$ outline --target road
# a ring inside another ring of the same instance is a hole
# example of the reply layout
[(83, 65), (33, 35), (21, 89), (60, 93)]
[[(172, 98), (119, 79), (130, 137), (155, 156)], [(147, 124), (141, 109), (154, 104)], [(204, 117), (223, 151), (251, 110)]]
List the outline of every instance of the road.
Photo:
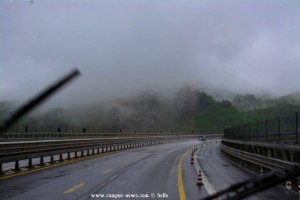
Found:
[[(89, 159), (85, 158), (79, 161), (71, 160), (72, 163), (66, 164), (71, 161), (67, 161), (48, 166), (44, 168), (37, 168), (30, 172), (26, 171), (21, 172), (15, 176), (10, 177), (0, 176), (0, 200), (21, 200), (25, 199), (40, 200), (74, 200), (101, 199), (163, 199), (176, 200), (183, 199), (183, 195), (189, 200), (193, 200), (200, 199), (207, 196), (208, 194), (205, 188), (196, 186), (197, 176), (194, 166), (190, 164), (191, 153), (191, 149), (197, 145), (200, 146), (201, 142), (197, 141), (192, 141), (188, 142), (182, 142), (136, 148), (110, 153), (104, 153)], [(229, 186), (229, 185), (252, 177), (254, 176), (231, 164), (228, 159), (220, 153), (219, 143), (211, 142), (211, 145), (205, 145), (199, 152), (198, 159), (208, 180), (215, 190), (218, 191)], [(257, 200), (274, 199), (298, 199), (298, 197), (289, 192), (278, 187), (275, 187), (267, 191), (251, 197), (249, 199)], [(123, 198), (117, 198), (113, 196), (109, 198), (102, 198), (101, 195), (123, 195)], [(133, 196), (126, 198), (127, 194), (140, 196)], [(153, 194), (156, 198), (151, 198)], [(181, 177), (182, 185), (179, 177)]]
[[(44, 170), (39, 170), (35, 172), (0, 180), (0, 199), (20, 200), (25, 199), (60, 200), (58, 199), (71, 200), (78, 199), (82, 200), (87, 199), (103, 199), (94, 197), (92, 195), (126, 194), (149, 195), (148, 199), (152, 199), (150, 195), (155, 195), (155, 199), (169, 199), (174, 200), (179, 199), (178, 174), (178, 167), (180, 158), (183, 158), (182, 167), (183, 188), (188, 199), (196, 199), (200, 196), (206, 196), (207, 194), (204, 188), (197, 188), (196, 183), (197, 178), (195, 170), (189, 163), (190, 153), (183, 156), (185, 152), (201, 142), (197, 141), (190, 141), (143, 147), (121, 151), (109, 154), (104, 154), (97, 157), (54, 167), (49, 166), (49, 168)], [(142, 199), (140, 198), (123, 198), (117, 199)], [(114, 198), (105, 198), (108, 199), (116, 199)]]
[[(232, 164), (227, 157), (226, 157), (220, 152), (220, 148), (219, 144), (214, 141), (209, 144), (204, 146), (199, 152), (198, 156), (198, 160), (209, 182), (216, 191), (219, 191), (228, 187), (232, 184), (246, 180), (255, 176), (251, 174)], [(284, 189), (279, 186), (277, 186), (270, 189), (257, 194), (250, 197), (247, 199), (256, 200), (265, 200), (274, 199), (283, 200), (287, 199), (291, 200), (295, 199), (299, 199), (299, 196), (295, 195), (291, 192)]]

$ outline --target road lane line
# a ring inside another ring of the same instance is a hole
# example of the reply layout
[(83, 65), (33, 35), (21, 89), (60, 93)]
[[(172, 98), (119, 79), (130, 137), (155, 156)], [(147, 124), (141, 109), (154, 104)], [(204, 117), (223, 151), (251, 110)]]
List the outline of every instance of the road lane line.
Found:
[(186, 200), (186, 197), (183, 183), (182, 170), (182, 164), (184, 157), (188, 154), (189, 150), (185, 152), (181, 157), (179, 161), (178, 168), (178, 188), (179, 192), (180, 200)]
[(215, 190), (209, 182), (206, 177), (205, 174), (204, 170), (202, 169), (198, 161), (198, 157), (197, 156), (200, 150), (200, 147), (195, 153), (193, 156), (195, 162), (194, 163), (195, 169), (197, 174), (199, 175), (199, 170), (201, 170), (202, 174), (201, 172), (203, 184), (205, 188), (209, 195), (215, 194), (216, 192)]
[(73, 187), (68, 190), (67, 190), (63, 193), (67, 194), (71, 193), (80, 188), (84, 186), (85, 184), (86, 183), (81, 183)]
[(75, 160), (67, 161), (61, 162), (63, 163), (52, 164), (48, 166), (43, 167), (22, 172), (18, 172), (17, 174), (5, 175), (7, 176), (0, 177), (0, 180), (2, 180), (18, 176), (35, 172), (40, 171), (51, 168), (55, 167), (72, 163), (77, 162), (83, 160), (91, 159), (91, 158), (104, 156), (107, 155), (115, 153), (116, 152), (108, 152), (106, 153), (101, 154), (93, 156), (92, 156), (81, 158), (76, 158)]
[(130, 162), (128, 161), (124, 161), (123, 164), (128, 164)]
[(108, 172), (112, 171), (111, 167), (110, 169), (108, 169), (101, 173), (103, 174), (110, 173)]

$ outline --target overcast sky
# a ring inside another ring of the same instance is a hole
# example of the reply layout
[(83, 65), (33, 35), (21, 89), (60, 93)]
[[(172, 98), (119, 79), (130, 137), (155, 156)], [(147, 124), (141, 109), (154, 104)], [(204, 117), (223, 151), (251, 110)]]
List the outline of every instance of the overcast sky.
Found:
[(58, 104), (62, 102), (75, 103), (100, 101), (113, 97), (132, 94), (144, 90), (156, 90), (168, 93), (185, 84), (190, 84), (200, 88), (214, 88), (227, 90), (239, 93), (270, 93), (274, 95), (281, 95), (300, 90), (300, 0), (198, 0), (192, 1), (162, 0), (34, 0), (0, 0), (0, 100), (13, 99), (24, 101), (66, 73), (72, 70), (75, 66), (82, 72), (82, 76), (60, 92), (50, 102)]

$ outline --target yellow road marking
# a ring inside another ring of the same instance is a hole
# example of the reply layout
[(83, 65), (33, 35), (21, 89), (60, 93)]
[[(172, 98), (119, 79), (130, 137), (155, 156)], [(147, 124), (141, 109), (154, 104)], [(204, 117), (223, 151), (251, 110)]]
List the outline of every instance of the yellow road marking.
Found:
[(66, 194), (71, 193), (85, 185), (85, 183), (81, 183), (73, 187), (68, 190), (67, 189), (64, 193)]
[(101, 173), (103, 174), (110, 173), (108, 172), (112, 171), (111, 167), (110, 169), (106, 170), (103, 172)]
[(181, 157), (179, 161), (178, 168), (178, 188), (179, 192), (180, 200), (186, 200), (186, 197), (183, 183), (182, 170), (182, 164), (184, 157), (188, 154), (189, 150), (185, 152)]
[(123, 164), (125, 164), (129, 163), (129, 161), (124, 161)]
[(74, 160), (69, 161), (65, 161), (62, 163), (53, 164), (51, 165), (39, 168), (30, 170), (28, 171), (20, 172), (16, 174), (7, 175), (7, 176), (0, 177), (0, 180), (2, 180), (18, 176), (34, 172), (40, 171), (51, 168), (58, 166), (64, 165), (72, 163), (83, 160), (89, 159), (94, 157), (98, 157), (111, 154), (116, 152), (109, 152), (105, 153), (97, 155), (81, 158), (77, 158)]

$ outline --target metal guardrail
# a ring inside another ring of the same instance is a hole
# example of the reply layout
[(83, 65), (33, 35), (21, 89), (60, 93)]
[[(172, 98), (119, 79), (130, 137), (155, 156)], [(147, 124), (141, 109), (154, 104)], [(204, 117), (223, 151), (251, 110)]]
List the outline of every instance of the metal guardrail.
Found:
[(227, 139), (223, 139), (221, 143), (221, 149), (225, 156), (226, 156), (238, 165), (244, 168), (252, 171), (258, 174), (269, 174), (271, 171), (273, 174), (283, 176), (283, 180), (288, 182), (281, 182), (282, 186), (283, 186), (299, 194), (299, 188), (298, 183), (300, 178), (297, 176), (288, 178), (290, 179), (284, 178), (287, 172), (291, 172), (296, 169), (300, 169), (299, 156), (299, 145), (281, 145), (277, 143), (256, 143), (252, 141), (247, 141)]
[[(5, 133), (0, 136), (0, 142), (3, 141), (7, 141), (30, 140), (61, 139), (68, 139), (89, 138), (94, 138), (99, 137), (103, 138), (114, 137), (138, 137), (159, 136), (163, 135), (166, 136), (189, 135), (189, 133), (184, 133), (186, 134), (181, 133), (175, 134), (177, 133), (166, 133), (162, 134), (161, 132), (151, 132), (153, 133), (143, 132), (139, 133), (133, 132), (120, 133), (116, 132), (112, 133), (101, 133), (97, 132), (93, 133), (94, 132), (86, 133), (74, 133), (71, 132), (67, 133)], [(198, 135), (208, 137), (221, 137), (224, 135), (221, 133), (205, 133), (205, 132), (201, 134), (190, 134), (193, 135)]]
[(280, 173), (285, 173), (286, 170), (292, 170), (296, 166), (300, 167), (300, 164), (292, 162), (289, 162), (278, 159), (270, 158), (263, 156), (255, 154), (250, 153), (232, 148), (228, 147), (225, 145), (221, 144), (221, 149), (225, 152), (248, 162), (261, 166)]
[[(255, 147), (268, 148), (275, 149), (283, 151), (287, 151), (285, 150), (291, 151), (300, 152), (300, 146), (298, 145), (289, 144), (285, 144), (273, 142), (274, 143), (268, 142), (270, 143), (252, 141), (236, 140), (226, 139), (222, 138), (222, 143), (227, 143), (235, 144), (235, 146), (239, 146), (239, 147), (243, 146), (247, 146), (248, 148), (244, 148), (246, 149), (244, 150), (249, 152), (249, 147), (251, 148), (252, 148), (252, 152), (249, 153), (253, 153)], [(239, 149), (242, 150), (244, 149)], [(262, 153), (264, 152), (259, 152)], [(257, 153), (259, 153), (258, 151)]]

